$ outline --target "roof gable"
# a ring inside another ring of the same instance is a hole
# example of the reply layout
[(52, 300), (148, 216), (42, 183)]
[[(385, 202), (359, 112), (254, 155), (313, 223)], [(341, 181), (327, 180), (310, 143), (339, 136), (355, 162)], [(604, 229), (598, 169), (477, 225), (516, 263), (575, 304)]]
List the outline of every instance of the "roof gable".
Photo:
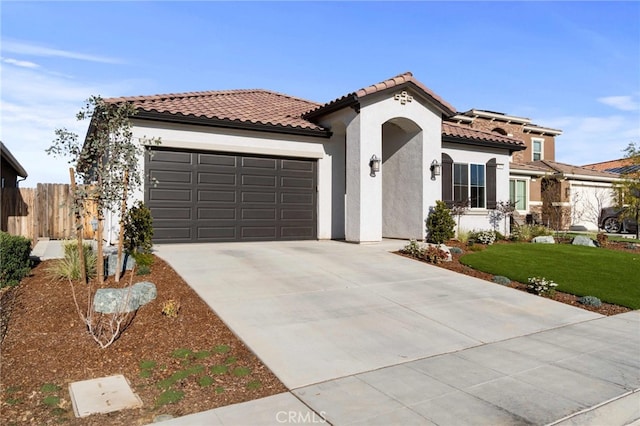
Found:
[(361, 99), (371, 95), (393, 89), (398, 89), (407, 87), (411, 87), (423, 97), (439, 109), (443, 115), (450, 116), (455, 115), (455, 108), (415, 78), (411, 72), (407, 72), (378, 83), (365, 87), (336, 99), (307, 112), (304, 117), (311, 120), (346, 107), (355, 106), (359, 105)]

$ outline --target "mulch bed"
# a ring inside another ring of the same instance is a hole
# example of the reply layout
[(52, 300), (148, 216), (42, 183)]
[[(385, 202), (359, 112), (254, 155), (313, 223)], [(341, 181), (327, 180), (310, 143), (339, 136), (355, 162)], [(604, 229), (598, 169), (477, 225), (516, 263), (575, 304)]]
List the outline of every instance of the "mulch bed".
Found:
[[(118, 340), (106, 349), (101, 349), (90, 337), (76, 310), (68, 282), (52, 280), (46, 270), (53, 261), (45, 261), (33, 269), (31, 275), (23, 280), (19, 286), (3, 292), (0, 324), (7, 324), (6, 333), (0, 347), (0, 424), (134, 425), (151, 423), (157, 415), (168, 414), (176, 417), (284, 392), (286, 388), (228, 328), (191, 288), (162, 260), (156, 257), (150, 276), (134, 276), (133, 282), (150, 281), (156, 285), (158, 295), (155, 300), (140, 308), (129, 326)], [(71, 382), (108, 376), (123, 373), (144, 404), (143, 408), (124, 410), (110, 414), (97, 414), (81, 419), (75, 418), (67, 389)], [(213, 365), (228, 365), (229, 372), (222, 374), (208, 374), (215, 382), (202, 386), (197, 377), (190, 377), (178, 381), (171, 389), (185, 393), (179, 402), (156, 406), (162, 391), (157, 383), (178, 371), (197, 364), (205, 367), (204, 377)], [(172, 318), (162, 314), (163, 304), (170, 299), (178, 301), (181, 307), (177, 317)], [(176, 349), (187, 349), (205, 356), (201, 359), (176, 357)], [(156, 362), (150, 377), (143, 377), (140, 363), (147, 360)], [(86, 309), (86, 285), (77, 287), (81, 309)], [(126, 275), (119, 285), (107, 280), (104, 287), (125, 287), (129, 281)], [(47, 405), (46, 397), (59, 397), (59, 403)], [(232, 374), (237, 367), (242, 374)]]
[[(498, 285), (502, 285), (493, 282), (494, 275), (489, 273), (476, 270), (460, 263), (460, 257), (468, 251), (468, 247), (464, 244), (454, 241), (449, 241), (446, 245), (450, 247), (458, 247), (463, 250), (463, 254), (452, 254), (452, 262), (442, 262), (435, 265), (439, 267), (488, 281)], [(614, 315), (630, 311), (630, 308), (603, 302), (600, 307), (595, 307), (582, 304), (578, 302), (579, 297), (571, 294), (556, 291), (551, 299), (583, 309), (599, 313), (607, 316)], [(607, 249), (631, 252), (638, 252), (637, 249), (629, 249), (626, 243), (611, 242), (607, 245)], [(522, 291), (527, 291), (526, 284), (513, 281), (507, 286)], [(397, 252), (399, 254), (417, 260), (425, 262), (425, 260), (416, 258)], [(509, 242), (503, 241), (499, 241), (495, 244), (509, 244)]]

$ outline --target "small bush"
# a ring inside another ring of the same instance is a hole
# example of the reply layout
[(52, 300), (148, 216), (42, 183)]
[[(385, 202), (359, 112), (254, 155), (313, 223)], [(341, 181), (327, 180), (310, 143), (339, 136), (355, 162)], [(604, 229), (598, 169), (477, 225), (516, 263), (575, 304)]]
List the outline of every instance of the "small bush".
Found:
[(143, 253), (149, 253), (152, 248), (153, 226), (153, 220), (150, 209), (141, 202), (138, 203), (129, 209), (125, 217), (124, 226), (124, 246), (128, 252), (132, 254), (140, 252)]
[(542, 225), (522, 225), (514, 227), (510, 237), (513, 241), (530, 241), (534, 238), (538, 236), (542, 236), (553, 235), (553, 231), (546, 227)]
[(496, 240), (496, 232), (491, 230), (485, 230), (481, 231), (473, 232), (471, 236), (472, 240), (480, 244), (489, 245), (493, 244)]
[(556, 283), (543, 277), (528, 277), (527, 290), (529, 292), (538, 295), (551, 297), (555, 292)]
[(502, 276), (497, 275), (492, 278), (492, 281), (499, 284), (504, 285), (508, 285), (512, 282), (511, 281), (508, 277)]
[(463, 230), (458, 230), (457, 235), (457, 240), (462, 243), (465, 244), (468, 242), (472, 233), (471, 231), (462, 229)]
[(180, 309), (180, 305), (179, 302), (173, 299), (170, 299), (163, 303), (162, 314), (164, 315), (171, 318), (176, 318)]
[(458, 255), (463, 253), (463, 250), (461, 248), (457, 247), (453, 246), (455, 247), (449, 247), (449, 250), (451, 254), (455, 254)]
[(438, 247), (434, 245), (430, 245), (426, 247), (423, 255), (423, 259), (429, 263), (438, 264), (448, 259), (448, 256), (446, 252), (442, 250)]
[(404, 248), (400, 250), (401, 253), (409, 255), (413, 257), (420, 258), (424, 255), (425, 247), (414, 239), (411, 239), (409, 243)]
[[(48, 270), (48, 272), (57, 278), (64, 279), (79, 280), (81, 277), (81, 263), (77, 244), (77, 240), (68, 240), (63, 243), (64, 254), (64, 258), (56, 260)], [(97, 259), (97, 255), (93, 250), (92, 246), (88, 243), (83, 243), (83, 253), (85, 261), (85, 269), (87, 278), (92, 278), (96, 276)]]
[(578, 298), (578, 302), (580, 303), (588, 306), (599, 307), (603, 304), (602, 303), (600, 299), (594, 296), (585, 296)]
[(608, 237), (609, 239), (608, 235), (602, 232), (599, 232), (596, 237), (597, 242), (599, 247), (607, 247), (609, 244)]
[(13, 236), (5, 232), (0, 232), (0, 288), (17, 285), (25, 276), (29, 274), (32, 264), (30, 259), (31, 243), (29, 239), (19, 236)]
[(426, 220), (427, 236), (427, 241), (434, 244), (441, 244), (455, 236), (454, 232), (455, 222), (451, 215), (451, 212), (443, 201), (437, 200), (435, 208), (430, 212)]

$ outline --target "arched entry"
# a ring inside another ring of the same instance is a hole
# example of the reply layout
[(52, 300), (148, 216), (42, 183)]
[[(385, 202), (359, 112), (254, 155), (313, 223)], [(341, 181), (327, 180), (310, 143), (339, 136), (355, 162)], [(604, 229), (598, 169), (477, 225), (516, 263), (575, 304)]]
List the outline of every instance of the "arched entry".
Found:
[(384, 123), (382, 127), (382, 236), (386, 238), (414, 238), (421, 239), (424, 234), (423, 219), (424, 215), (423, 208), (423, 131), (414, 121), (404, 118), (394, 118)]

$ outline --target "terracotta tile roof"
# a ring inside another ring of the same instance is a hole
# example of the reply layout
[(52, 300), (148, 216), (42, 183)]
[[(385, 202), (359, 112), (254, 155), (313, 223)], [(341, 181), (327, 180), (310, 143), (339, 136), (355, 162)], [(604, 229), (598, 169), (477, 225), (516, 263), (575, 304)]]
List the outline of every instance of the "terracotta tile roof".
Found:
[(455, 114), (455, 108), (415, 78), (411, 72), (405, 72), (389, 79), (383, 81), (361, 89), (338, 98), (308, 112), (305, 117), (316, 117), (336, 110), (340, 108), (346, 103), (358, 103), (359, 100), (367, 96), (390, 89), (407, 85), (414, 85), (446, 115), (451, 116)]
[(533, 171), (543, 172), (553, 174), (558, 173), (568, 175), (575, 175), (605, 179), (615, 179), (621, 177), (618, 175), (620, 174), (593, 170), (585, 167), (578, 166), (547, 160), (541, 160), (524, 163), (511, 163), (510, 169), (514, 170)]
[(631, 165), (632, 164), (631, 159), (626, 158), (620, 159), (590, 164), (584, 165), (583, 167), (594, 170), (605, 171), (612, 169), (616, 169)]
[(486, 142), (516, 147), (519, 149), (525, 149), (525, 144), (522, 140), (501, 135), (496, 133), (473, 129), (467, 126), (444, 121), (442, 122), (442, 132), (443, 136), (446, 136), (481, 142)]
[(547, 166), (532, 164), (534, 163), (525, 163), (512, 162), (510, 165), (510, 170), (518, 170), (527, 172), (550, 173), (556, 172), (554, 170)]
[(175, 115), (198, 117), (234, 122), (260, 124), (289, 128), (298, 128), (312, 130), (324, 130), (323, 128), (303, 118), (302, 114), (310, 109), (318, 107), (320, 104), (302, 99), (270, 91), (259, 89), (244, 89), (239, 90), (191, 92), (186, 93), (110, 98), (104, 101), (113, 103), (122, 102), (131, 102), (139, 111), (154, 112)]

